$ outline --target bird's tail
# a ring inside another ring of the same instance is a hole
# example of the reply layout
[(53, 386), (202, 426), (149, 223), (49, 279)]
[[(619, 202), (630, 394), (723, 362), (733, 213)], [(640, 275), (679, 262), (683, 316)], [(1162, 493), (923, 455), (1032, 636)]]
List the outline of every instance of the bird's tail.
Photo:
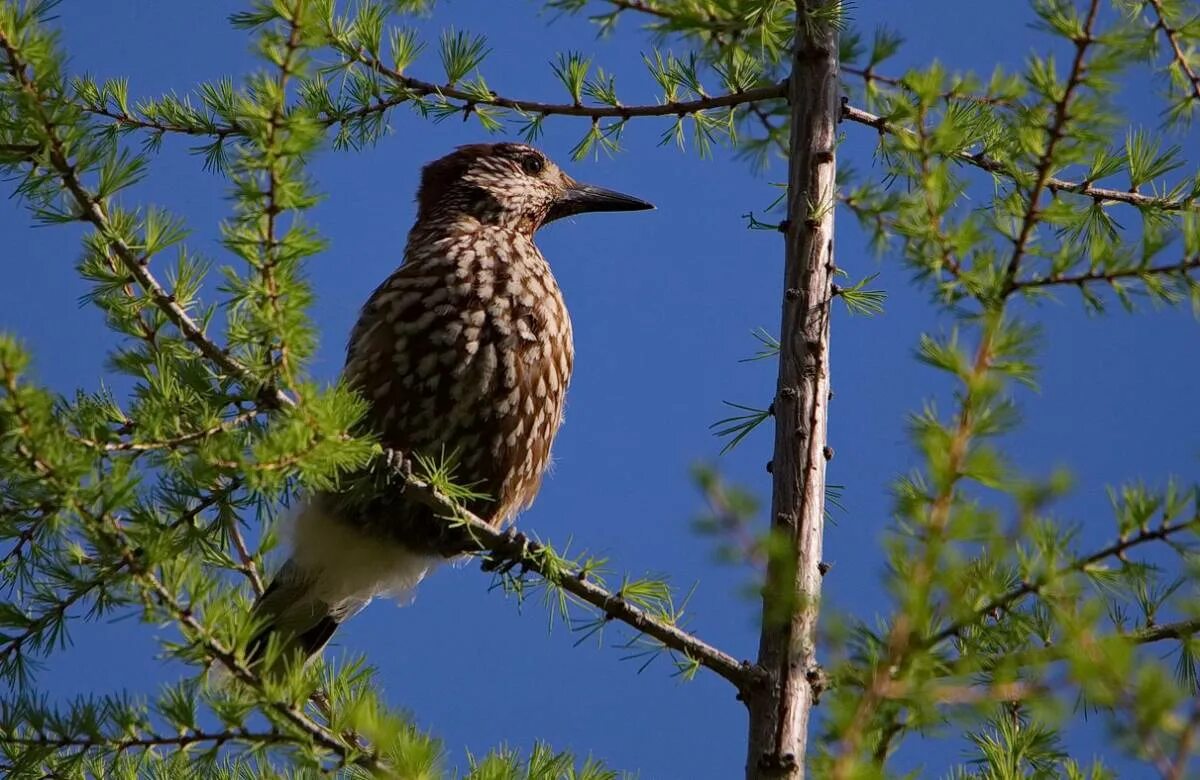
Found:
[(260, 627), (248, 648), (251, 661), (259, 660), (274, 635), (282, 643), (283, 659), (299, 651), (307, 661), (320, 652), (341, 624), (359, 612), (376, 596), (389, 596), (403, 603), (411, 601), (411, 592), (438, 560), (416, 553), (389, 540), (379, 539), (334, 517), (315, 503), (309, 503), (297, 514), (293, 530), (292, 555), (254, 606), (255, 621)]
[(259, 661), (273, 635), (282, 643), (283, 659), (299, 651), (305, 660), (315, 657), (329, 641), (341, 623), (366, 606), (370, 597), (346, 598), (332, 603), (320, 594), (320, 574), (306, 570), (292, 558), (284, 564), (252, 610), (256, 624), (261, 626), (249, 645), (248, 654), (251, 662)]

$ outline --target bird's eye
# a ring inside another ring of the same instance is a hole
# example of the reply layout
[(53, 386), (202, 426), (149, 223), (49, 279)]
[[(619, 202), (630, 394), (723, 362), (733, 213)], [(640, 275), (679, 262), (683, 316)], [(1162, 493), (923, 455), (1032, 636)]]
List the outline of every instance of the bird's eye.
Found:
[(521, 163), (523, 171), (530, 175), (538, 175), (544, 168), (544, 162), (540, 157), (531, 155), (524, 158)]

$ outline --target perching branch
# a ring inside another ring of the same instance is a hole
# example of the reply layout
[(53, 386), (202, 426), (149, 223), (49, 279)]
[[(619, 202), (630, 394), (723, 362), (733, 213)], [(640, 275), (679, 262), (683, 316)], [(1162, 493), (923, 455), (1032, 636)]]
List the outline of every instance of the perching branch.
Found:
[(450, 524), (463, 529), (468, 539), (477, 546), (477, 552), (489, 553), (491, 569), (518, 566), (537, 573), (549, 582), (602, 612), (606, 617), (620, 621), (723, 677), (743, 693), (759, 682), (762, 672), (747, 661), (741, 661), (671, 623), (650, 615), (617, 592), (612, 592), (593, 581), (583, 570), (563, 571), (552, 570), (544, 557), (539, 555), (542, 546), (517, 534), (499, 530), (465, 509), (412, 471), (403, 454), (395, 451), (386, 451), (386, 461), (392, 465), (392, 473), (406, 481), (406, 494), (434, 509)]

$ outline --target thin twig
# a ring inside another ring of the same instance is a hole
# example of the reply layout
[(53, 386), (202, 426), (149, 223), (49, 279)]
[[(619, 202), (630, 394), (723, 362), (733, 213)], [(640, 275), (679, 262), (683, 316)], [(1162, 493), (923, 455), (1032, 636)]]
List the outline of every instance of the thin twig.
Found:
[(1191, 713), (1184, 727), (1179, 739), (1175, 755), (1166, 776), (1166, 780), (1183, 780), (1194, 751), (1197, 735), (1200, 731), (1200, 699), (1193, 701)]
[(1121, 558), (1131, 549), (1150, 542), (1166, 540), (1173, 535), (1200, 527), (1200, 513), (1186, 520), (1173, 524), (1165, 524), (1153, 529), (1142, 529), (1137, 533), (1080, 558), (1038, 579), (1025, 582), (1013, 589), (991, 600), (971, 613), (969, 617), (956, 621), (920, 642), (921, 647), (932, 647), (946, 640), (960, 635), (963, 630), (996, 612), (1009, 610), (1017, 602), (1027, 596), (1039, 594), (1049, 585), (1073, 574), (1083, 572), (1089, 567), (1111, 558)]
[(236, 741), (252, 745), (273, 744), (295, 742), (294, 738), (278, 731), (255, 732), (240, 727), (217, 732), (192, 731), (177, 735), (152, 735), (137, 737), (112, 735), (90, 736), (21, 736), (5, 735), (2, 740), (8, 744), (51, 749), (79, 748), (84, 752), (100, 749), (106, 752), (117, 753), (168, 746), (184, 749), (194, 745), (212, 742), (215, 749)]
[(115, 125), (146, 130), (159, 134), (177, 134), (210, 137), (221, 141), (227, 137), (245, 135), (245, 130), (240, 124), (234, 123), (225, 124), (213, 123), (207, 127), (183, 125), (135, 116), (122, 112), (112, 110), (103, 105), (87, 103), (80, 107), (86, 112), (111, 119)]
[(1098, 269), (1081, 274), (1065, 276), (1057, 275), (1044, 278), (1033, 278), (1016, 281), (1013, 285), (1014, 290), (1063, 285), (1082, 285), (1090, 283), (1112, 283), (1122, 278), (1175, 275), (1185, 275), (1188, 271), (1200, 268), (1200, 256), (1187, 258), (1179, 262), (1155, 266), (1137, 267), (1106, 271)]
[(171, 438), (153, 441), (138, 441), (130, 440), (114, 442), (100, 442), (84, 437), (78, 437), (78, 441), (87, 446), (109, 452), (123, 452), (128, 451), (139, 452), (174, 449), (181, 446), (206, 439), (234, 430), (262, 413), (259, 409), (253, 408), (244, 411), (231, 418), (208, 428), (179, 435)]
[(261, 597), (265, 591), (265, 587), (257, 566), (254, 554), (250, 552), (243, 535), (237, 517), (231, 514), (227, 526), (227, 531), (237, 553), (240, 563), (239, 569), (250, 582), (256, 596)]
[(787, 81), (736, 92), (684, 101), (667, 101), (660, 104), (627, 106), (623, 105), (608, 105), (596, 106), (554, 103), (508, 98), (495, 93), (488, 97), (456, 88), (452, 85), (440, 85), (407, 76), (361, 50), (345, 54), (374, 72), (387, 78), (406, 90), (402, 95), (382, 100), (367, 108), (352, 112), (352, 116), (378, 112), (408, 101), (414, 96), (432, 96), (461, 101), (466, 105), (485, 105), (509, 109), (528, 114), (571, 116), (595, 119), (608, 118), (627, 118), (643, 116), (680, 116), (784, 97), (787, 93)]
[(1100, 0), (1091, 0), (1087, 16), (1081, 35), (1075, 39), (1075, 51), (1066, 83), (1061, 95), (1054, 103), (1054, 115), (1048, 129), (1048, 139), (1035, 167), (1033, 182), (1028, 194), (1028, 201), (1004, 276), (1004, 294), (1012, 290), (1034, 229), (1041, 217), (1039, 203), (1055, 163), (1055, 152), (1066, 135), (1070, 106), (1076, 92), (1083, 82), (1085, 69), (1085, 57), (1089, 48), (1095, 41), (1093, 31), (1098, 13)]
[[(1136, 206), (1151, 207), (1166, 210), (1184, 210), (1197, 208), (1197, 202), (1190, 198), (1173, 199), (1096, 186), (1090, 181), (1075, 181), (1047, 176), (1044, 185), (1045, 189), (1072, 193), (1092, 198), (1098, 203), (1117, 202)], [(873, 128), (882, 133), (899, 136), (914, 134), (911, 129), (897, 125), (886, 118), (850, 105), (844, 105), (842, 112), (843, 119)], [(1009, 166), (983, 153), (958, 152), (952, 158), (993, 174), (1016, 180), (1029, 173), (1014, 172)]]

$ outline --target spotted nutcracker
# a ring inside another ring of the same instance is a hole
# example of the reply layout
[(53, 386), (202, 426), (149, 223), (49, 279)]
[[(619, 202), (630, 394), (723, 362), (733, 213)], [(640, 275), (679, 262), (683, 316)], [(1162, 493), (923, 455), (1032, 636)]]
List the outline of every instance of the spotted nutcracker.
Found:
[[(532, 503), (550, 460), (551, 445), (562, 420), (564, 400), (573, 365), (572, 326), (552, 270), (532, 240), (536, 231), (549, 222), (583, 212), (653, 209), (646, 201), (574, 181), (539, 151), (519, 143), (466, 145), (423, 168), (417, 200), (417, 220), (410, 231), (402, 265), (369, 297), (350, 336), (344, 377), (370, 404), (365, 423), (387, 449), (457, 462), (456, 479), (487, 497), (468, 502), (469, 509), (499, 528)], [(362, 497), (330, 492), (313, 495), (296, 516), (291, 556), (254, 609), (263, 627), (251, 646), (256, 655), (273, 632), (288, 646), (310, 656), (320, 651), (339, 625), (381, 594), (404, 600), (435, 564), (451, 554), (444, 521), (394, 485)]]

